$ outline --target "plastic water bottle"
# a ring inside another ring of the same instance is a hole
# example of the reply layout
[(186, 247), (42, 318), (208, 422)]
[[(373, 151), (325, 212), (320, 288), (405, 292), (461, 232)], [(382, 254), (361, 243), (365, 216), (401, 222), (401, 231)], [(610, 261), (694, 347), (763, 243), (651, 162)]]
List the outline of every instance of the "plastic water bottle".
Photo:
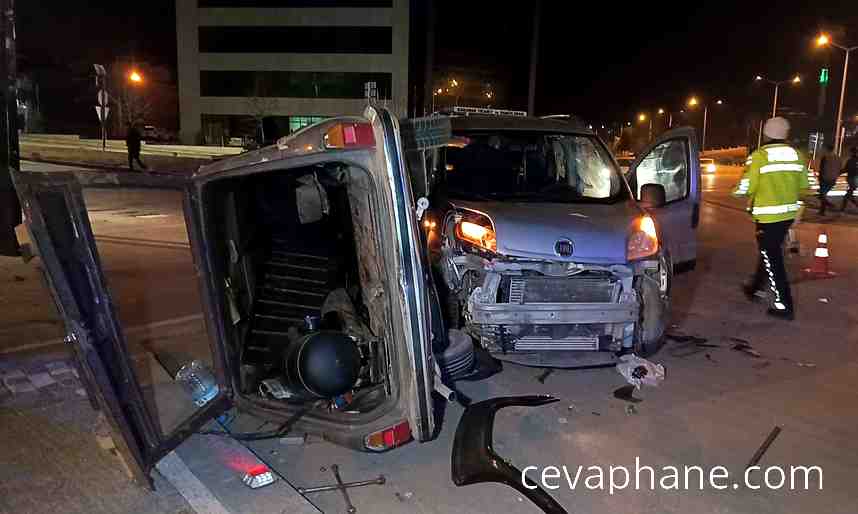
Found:
[(194, 403), (200, 408), (216, 397), (219, 391), (219, 387), (211, 371), (205, 364), (200, 361), (195, 359), (181, 367), (176, 374), (176, 380), (182, 384), (191, 397)]

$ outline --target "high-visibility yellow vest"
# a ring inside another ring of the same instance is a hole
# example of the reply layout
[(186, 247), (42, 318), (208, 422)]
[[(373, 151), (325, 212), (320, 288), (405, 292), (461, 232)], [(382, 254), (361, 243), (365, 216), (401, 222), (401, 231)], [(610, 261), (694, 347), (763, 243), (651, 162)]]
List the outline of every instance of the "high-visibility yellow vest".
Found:
[(762, 223), (771, 223), (788, 220), (795, 218), (801, 206), (800, 197), (809, 191), (807, 161), (799, 151), (784, 143), (776, 143), (762, 146), (748, 157), (743, 176), (733, 193), (734, 197), (749, 197), (749, 209), (755, 221)]

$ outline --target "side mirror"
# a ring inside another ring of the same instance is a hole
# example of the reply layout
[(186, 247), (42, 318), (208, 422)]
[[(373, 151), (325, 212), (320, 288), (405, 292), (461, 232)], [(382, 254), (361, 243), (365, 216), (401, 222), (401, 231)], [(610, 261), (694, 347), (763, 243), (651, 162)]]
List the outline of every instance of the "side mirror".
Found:
[(642, 186), (640, 192), (640, 204), (646, 208), (656, 208), (664, 206), (666, 202), (666, 192), (664, 187), (660, 184), (649, 183)]

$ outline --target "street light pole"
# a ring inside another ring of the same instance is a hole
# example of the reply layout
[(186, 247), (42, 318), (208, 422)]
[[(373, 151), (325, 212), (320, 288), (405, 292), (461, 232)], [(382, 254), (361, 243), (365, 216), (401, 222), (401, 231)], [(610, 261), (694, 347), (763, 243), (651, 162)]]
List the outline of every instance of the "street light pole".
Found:
[(844, 64), (844, 68), (841, 86), (841, 90), (835, 130), (835, 150), (838, 155), (840, 155), (842, 150), (842, 139), (841, 134), (842, 116), (848, 68), (850, 52), (856, 48), (856, 47), (846, 49), (844, 48), (846, 55)]
[(773, 118), (776, 117), (777, 104), (778, 100), (778, 94), (780, 83), (781, 82), (776, 82), (775, 84), (773, 101), (772, 116)]
[(704, 116), (703, 125), (702, 138), (701, 149), (705, 152), (706, 144), (707, 123), (708, 121), (708, 102), (704, 107)]
[(845, 89), (848, 71), (849, 55), (853, 50), (858, 49), (858, 46), (846, 47), (836, 44), (827, 34), (823, 33), (816, 38), (816, 47), (823, 47), (829, 45), (844, 51), (846, 55), (844, 63), (844, 68), (841, 86), (841, 91), (838, 108), (837, 118), (835, 127), (834, 142), (835, 152), (840, 155), (842, 148), (843, 138), (841, 132), (843, 107), (845, 94)]

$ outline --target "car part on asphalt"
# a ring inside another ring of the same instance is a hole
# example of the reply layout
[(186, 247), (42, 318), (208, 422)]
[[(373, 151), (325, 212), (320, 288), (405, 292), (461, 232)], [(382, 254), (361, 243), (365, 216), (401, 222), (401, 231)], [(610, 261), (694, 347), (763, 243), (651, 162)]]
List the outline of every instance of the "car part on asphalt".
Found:
[(615, 390), (613, 394), (615, 398), (631, 403), (638, 403), (644, 400), (633, 396), (635, 389), (636, 389), (634, 385), (625, 385)]
[(665, 378), (665, 369), (663, 365), (653, 363), (634, 354), (628, 354), (620, 357), (620, 363), (616, 365), (617, 372), (621, 374), (626, 380), (630, 384), (639, 389), (641, 385), (657, 386)]
[(736, 343), (732, 348), (732, 349), (746, 354), (754, 358), (761, 358), (762, 354), (754, 349), (753, 348), (748, 341), (738, 338), (729, 338)]
[(463, 414), (456, 431), (451, 459), (452, 469), (452, 480), (458, 486), (462, 486), (487, 482), (496, 482), (510, 486), (529, 499), (547, 514), (566, 514), (566, 510), (550, 495), (536, 483), (527, 477), (517, 468), (495, 453), (493, 446), (493, 426), (496, 412), (502, 408), (513, 406), (539, 406), (559, 401), (556, 397), (545, 395), (531, 395), (527, 396), (493, 398), (470, 405)]
[(298, 492), (303, 495), (314, 493), (338, 490), (342, 493), (349, 514), (353, 514), (358, 511), (351, 502), (347, 489), (350, 488), (372, 485), (384, 485), (386, 481), (385, 475), (380, 475), (375, 479), (351, 482), (343, 482), (339, 472), (338, 464), (334, 464), (330, 466), (337, 483), (335, 484), (304, 488), (297, 488)]
[(755, 453), (752, 457), (745, 469), (747, 469), (758, 464), (764, 454), (768, 449), (777, 437), (781, 431), (781, 427), (776, 425), (769, 434), (762, 444)]

